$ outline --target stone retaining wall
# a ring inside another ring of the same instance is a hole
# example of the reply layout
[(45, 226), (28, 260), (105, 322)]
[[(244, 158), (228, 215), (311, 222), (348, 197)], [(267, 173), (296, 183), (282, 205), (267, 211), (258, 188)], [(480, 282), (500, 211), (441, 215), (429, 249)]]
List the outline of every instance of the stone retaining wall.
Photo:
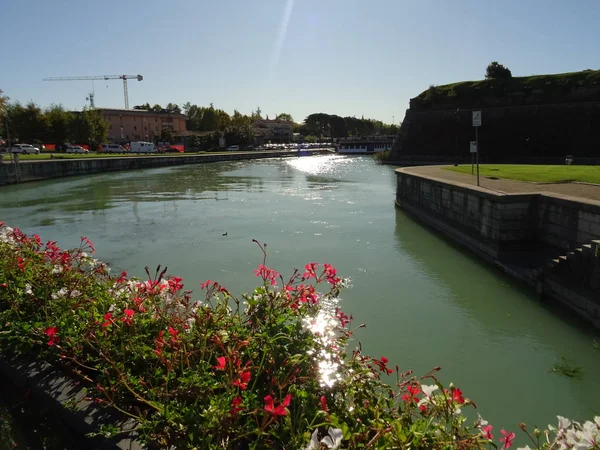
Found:
[(22, 161), (17, 165), (10, 163), (0, 163), (0, 185), (62, 177), (82, 175), (113, 171), (133, 170), (140, 169), (224, 161), (271, 158), (276, 157), (307, 156), (319, 154), (330, 154), (333, 150), (323, 149), (316, 150), (288, 151), (275, 151), (235, 153), (227, 154), (210, 154), (175, 156), (162, 156), (118, 157), (75, 159), (56, 159), (32, 161)]
[[(516, 277), (535, 287), (541, 296), (555, 299), (565, 304), (600, 328), (600, 247), (596, 241), (600, 239), (600, 204), (592, 202), (543, 193), (513, 194), (501, 194), (473, 186), (410, 173), (408, 169), (396, 169), (397, 183), (396, 204), (428, 225)], [(555, 252), (558, 258), (545, 255)], [(523, 264), (523, 259), (529, 259), (528, 264)]]

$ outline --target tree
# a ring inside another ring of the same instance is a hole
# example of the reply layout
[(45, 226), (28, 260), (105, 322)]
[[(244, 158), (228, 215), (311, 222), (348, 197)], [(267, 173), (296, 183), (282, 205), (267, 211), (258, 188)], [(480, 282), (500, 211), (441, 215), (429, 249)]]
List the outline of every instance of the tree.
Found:
[(487, 79), (506, 80), (512, 78), (512, 73), (508, 68), (503, 65), (498, 63), (497, 61), (493, 61), (487, 66), (485, 78)]
[(165, 109), (166, 109), (170, 112), (177, 113), (181, 113), (181, 109), (177, 104), (173, 103), (168, 103)]
[(8, 119), (8, 123), (12, 139), (17, 139), (21, 142), (41, 142), (46, 138), (48, 130), (48, 123), (42, 110), (33, 102), (28, 103), (25, 107), (18, 103), (8, 105), (7, 111)]
[(162, 107), (160, 104), (155, 104), (151, 109), (152, 111), (156, 111), (157, 112), (162, 111), (163, 108)]
[(73, 119), (73, 115), (65, 110), (61, 105), (52, 105), (45, 112), (48, 127), (48, 131), (45, 140), (49, 143), (62, 143), (67, 142), (69, 138), (70, 124)]
[(153, 109), (152, 108), (149, 103), (145, 103), (147, 104), (137, 105), (132, 108), (134, 109), (149, 110)]
[(81, 144), (89, 143), (91, 151), (97, 150), (99, 145), (105, 141), (108, 135), (109, 125), (104, 118), (103, 114), (99, 110), (85, 108), (81, 113), (73, 113), (73, 117), (71, 123), (70, 137), (73, 142)]
[(281, 113), (276, 116), (276, 120), (279, 120), (293, 122), (293, 118), (291, 114), (287, 113)]

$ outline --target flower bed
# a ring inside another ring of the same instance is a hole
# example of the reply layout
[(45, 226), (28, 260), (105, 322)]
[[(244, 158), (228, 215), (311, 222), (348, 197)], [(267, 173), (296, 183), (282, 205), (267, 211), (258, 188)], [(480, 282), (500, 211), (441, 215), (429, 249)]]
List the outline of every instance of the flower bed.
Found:
[[(348, 352), (347, 343), (359, 327), (338, 306), (338, 294), (346, 283), (329, 264), (310, 263), (286, 280), (266, 265), (266, 246), (257, 243), (265, 258), (255, 272), (261, 284), (251, 293), (234, 298), (222, 284), (208, 280), (200, 286), (205, 294), (201, 301), (192, 300), (191, 292), (184, 290), (181, 278), (169, 276), (159, 266), (154, 273), (147, 269), (148, 280), (130, 279), (125, 272), (112, 277), (107, 266), (93, 258), (94, 245), (84, 237), (77, 249), (63, 250), (51, 241), (44, 244), (38, 236), (29, 237), (0, 223), (0, 346), (3, 356), (30, 355), (46, 361), (89, 386), (88, 397), (137, 421), (141, 440), (162, 447), (210, 449), (290, 448), (297, 449), (346, 448), (466, 449), (511, 446), (515, 434), (502, 429), (494, 442), (493, 427), (481, 418), (469, 424), (461, 409), (475, 406), (456, 386), (445, 388), (436, 377), (438, 367), (421, 377), (402, 372), (384, 357), (375, 358), (362, 354), (360, 347)], [(531, 432), (530, 438), (536, 447), (568, 448), (600, 438), (600, 418), (582, 425), (560, 418), (558, 429)], [(99, 432), (110, 435), (120, 431), (108, 423)]]

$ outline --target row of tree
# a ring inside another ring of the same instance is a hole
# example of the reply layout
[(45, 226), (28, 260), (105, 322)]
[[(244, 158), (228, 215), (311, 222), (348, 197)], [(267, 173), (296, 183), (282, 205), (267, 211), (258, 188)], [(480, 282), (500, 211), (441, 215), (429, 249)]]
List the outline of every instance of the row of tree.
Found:
[[(0, 89), (0, 136), (6, 138), (10, 136), (11, 140), (39, 144), (69, 142), (84, 144), (90, 144), (93, 148), (107, 139), (109, 125), (104, 119), (101, 112), (87, 108), (80, 112), (68, 112), (60, 105), (52, 105), (44, 110), (32, 102), (25, 105), (18, 103), (10, 103)], [(202, 141), (218, 142), (218, 137), (224, 137), (227, 142), (243, 145), (252, 143), (255, 135), (253, 125), (257, 119), (269, 119), (269, 116), (264, 117), (259, 106), (248, 115), (243, 114), (236, 110), (231, 115), (221, 109), (215, 108), (212, 102), (208, 107), (187, 103), (181, 108), (172, 102), (163, 107), (156, 103), (153, 107), (148, 103), (134, 106), (134, 109), (142, 109), (159, 112), (184, 113), (187, 117), (187, 130), (199, 132), (214, 132), (213, 136), (205, 137)], [(293, 117), (288, 113), (279, 113), (274, 119), (292, 122), (294, 133), (319, 139), (378, 134), (396, 134), (397, 127), (376, 120), (352, 117), (344, 117), (322, 113), (317, 113), (307, 116), (303, 123), (295, 123)], [(194, 138), (190, 145), (199, 144), (200, 138)]]
[(60, 105), (52, 105), (48, 108), (43, 110), (33, 102), (23, 105), (19, 103), (9, 103), (5, 97), (1, 106), (0, 104), (2, 120), (0, 127), (0, 135), (7, 141), (9, 137), (12, 142), (26, 142), (40, 145), (44, 143), (63, 143), (67, 142), (90, 145), (91, 149), (95, 149), (106, 140), (109, 126), (100, 111), (87, 108), (80, 112), (73, 112), (67, 111)]

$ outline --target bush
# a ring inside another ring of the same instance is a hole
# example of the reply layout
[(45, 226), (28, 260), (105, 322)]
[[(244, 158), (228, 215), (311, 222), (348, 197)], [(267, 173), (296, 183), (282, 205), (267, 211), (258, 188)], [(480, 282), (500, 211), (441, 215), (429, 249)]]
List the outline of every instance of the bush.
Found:
[[(3, 354), (31, 355), (49, 361), (89, 384), (91, 399), (136, 419), (144, 441), (164, 447), (211, 449), (287, 448), (294, 449), (346, 448), (483, 449), (492, 444), (491, 426), (481, 418), (469, 425), (461, 409), (475, 405), (456, 387), (445, 388), (436, 377), (438, 367), (420, 378), (391, 366), (386, 357), (372, 358), (357, 349), (347, 352), (346, 347), (357, 327), (338, 305), (338, 293), (347, 284), (330, 264), (307, 263), (303, 271), (294, 271), (288, 281), (266, 265), (266, 246), (258, 244), (264, 259), (255, 272), (261, 284), (251, 293), (234, 298), (223, 285), (209, 279), (201, 286), (205, 293), (203, 301), (193, 301), (189, 291), (184, 291), (181, 278), (169, 276), (159, 267), (143, 281), (129, 278), (125, 272), (112, 277), (107, 266), (93, 258), (94, 245), (84, 237), (77, 249), (62, 250), (53, 242), (42, 243), (38, 235), (31, 237), (0, 224), (0, 343)], [(571, 439), (580, 431), (599, 432), (586, 422), (583, 427), (573, 424), (573, 434), (557, 435)], [(508, 449), (515, 435), (502, 430), (501, 444)], [(388, 375), (394, 375), (394, 389), (387, 383)]]
[(487, 65), (485, 78), (488, 79), (502, 80), (506, 80), (512, 78), (512, 74), (510, 70), (501, 64), (493, 60), (488, 66)]

